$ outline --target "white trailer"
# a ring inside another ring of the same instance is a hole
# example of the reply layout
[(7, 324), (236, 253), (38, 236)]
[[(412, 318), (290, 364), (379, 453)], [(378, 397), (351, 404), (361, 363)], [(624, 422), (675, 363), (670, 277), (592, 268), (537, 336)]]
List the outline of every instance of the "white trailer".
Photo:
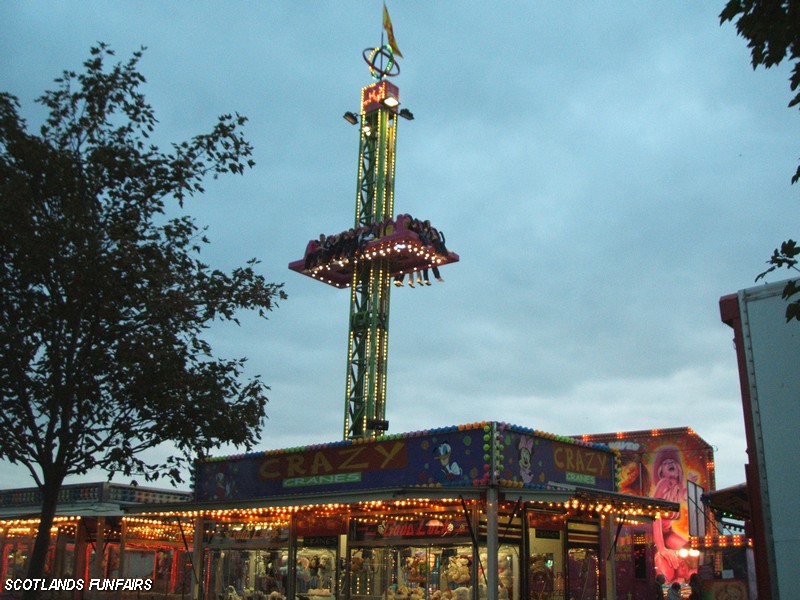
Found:
[(758, 600), (792, 600), (800, 597), (800, 469), (797, 464), (800, 459), (800, 321), (787, 322), (785, 316), (787, 301), (781, 297), (786, 281), (745, 289), (720, 299), (721, 320), (733, 328), (740, 380), (747, 446), (748, 462), (746, 473), (751, 510), (758, 595)]

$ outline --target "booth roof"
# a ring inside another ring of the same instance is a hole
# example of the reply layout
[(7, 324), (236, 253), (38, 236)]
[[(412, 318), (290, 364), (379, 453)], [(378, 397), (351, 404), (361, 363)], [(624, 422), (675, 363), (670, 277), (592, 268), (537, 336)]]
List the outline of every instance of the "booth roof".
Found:
[(735, 519), (748, 520), (751, 518), (748, 488), (746, 484), (742, 483), (737, 485), (709, 492), (702, 498), (713, 511), (722, 511), (725, 515)]
[(269, 455), (302, 452), (310, 450), (315, 450), (397, 439), (408, 439), (422, 436), (439, 435), (453, 432), (473, 430), (482, 430), (487, 434), (494, 425), (499, 432), (508, 431), (532, 435), (565, 443), (599, 450), (617, 452), (606, 443), (598, 440), (580, 439), (588, 436), (567, 436), (549, 433), (531, 428), (503, 422), (487, 421), (433, 428), (394, 434), (386, 434), (376, 438), (354, 439), (349, 439), (332, 442), (277, 449), (263, 450), (245, 453), (217, 456), (209, 456), (201, 459), (197, 462), (231, 461), (251, 456)]
[[(59, 493), (56, 515), (83, 516), (122, 516), (125, 512), (124, 507), (136, 507), (146, 504), (183, 503), (192, 499), (192, 492), (143, 487), (105, 482), (97, 483), (73, 484), (63, 485)], [(38, 516), (42, 501), (41, 491), (37, 487), (0, 490), (0, 519), (15, 519)]]
[(646, 430), (623, 431), (603, 433), (572, 435), (573, 438), (588, 442), (594, 442), (606, 444), (613, 442), (628, 440), (638, 440), (642, 439), (680, 435), (689, 435), (696, 439), (704, 449), (713, 451), (713, 446), (711, 445), (701, 437), (690, 427), (676, 427), (672, 428), (657, 428)]
[[(207, 516), (239, 512), (248, 513), (275, 510), (289, 512), (319, 508), (346, 507), (357, 503), (398, 504), (422, 501), (442, 501), (459, 502), (463, 500), (475, 500), (483, 497), (486, 488), (467, 487), (463, 488), (431, 488), (368, 490), (361, 492), (298, 495), (290, 497), (264, 498), (256, 500), (217, 501), (131, 506), (126, 509), (127, 514), (146, 514), (164, 516)], [(630, 515), (634, 517), (652, 518), (659, 514), (679, 512), (680, 504), (663, 500), (575, 486), (528, 485), (524, 487), (499, 485), (497, 489), (501, 500), (508, 502), (529, 502), (554, 506), (559, 505), (566, 509)]]

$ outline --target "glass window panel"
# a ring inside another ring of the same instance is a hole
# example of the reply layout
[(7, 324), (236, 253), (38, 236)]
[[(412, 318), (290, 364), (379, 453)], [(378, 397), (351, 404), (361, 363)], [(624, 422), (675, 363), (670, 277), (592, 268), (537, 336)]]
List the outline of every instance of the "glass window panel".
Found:
[(206, 600), (263, 600), (267, 598), (274, 600), (280, 600), (286, 597), (286, 588), (288, 573), (288, 549), (225, 550), (206, 550)]
[(599, 596), (599, 562), (596, 550), (585, 548), (570, 548), (568, 552), (569, 587), (570, 597), (579, 598), (583, 600), (597, 600)]
[(336, 547), (339, 540), (335, 537), (331, 537), (331, 547), (315, 546), (302, 547), (298, 550), (297, 557), (296, 580), (296, 592), (301, 598), (310, 597), (321, 600), (331, 597), (337, 593), (336, 587), (337, 579), (336, 569), (337, 563)]

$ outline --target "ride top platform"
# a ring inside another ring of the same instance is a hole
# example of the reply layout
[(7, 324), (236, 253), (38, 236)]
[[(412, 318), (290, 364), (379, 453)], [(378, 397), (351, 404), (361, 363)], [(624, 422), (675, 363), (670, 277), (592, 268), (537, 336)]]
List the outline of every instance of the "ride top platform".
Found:
[(289, 263), (289, 269), (337, 288), (351, 287), (355, 268), (360, 262), (387, 258), (391, 276), (396, 277), (441, 266), (459, 261), (459, 255), (446, 250), (443, 238), (439, 237), (435, 240), (426, 240), (417, 232), (412, 230), (413, 223), (418, 222), (407, 214), (401, 214), (395, 218), (375, 225), (372, 231), (361, 231), (349, 230), (328, 238), (348, 240), (337, 249), (325, 248), (318, 239), (309, 241), (303, 258)]

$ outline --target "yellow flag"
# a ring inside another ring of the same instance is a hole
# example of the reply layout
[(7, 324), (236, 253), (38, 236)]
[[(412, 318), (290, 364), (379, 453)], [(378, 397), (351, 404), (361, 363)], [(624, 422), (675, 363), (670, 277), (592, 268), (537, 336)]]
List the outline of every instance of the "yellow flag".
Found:
[(388, 39), (388, 43), (391, 48), (393, 53), (403, 58), (403, 56), (398, 47), (394, 36), (393, 29), (388, 10), (384, 3), (383, 10), (383, 26), (387, 34)]

